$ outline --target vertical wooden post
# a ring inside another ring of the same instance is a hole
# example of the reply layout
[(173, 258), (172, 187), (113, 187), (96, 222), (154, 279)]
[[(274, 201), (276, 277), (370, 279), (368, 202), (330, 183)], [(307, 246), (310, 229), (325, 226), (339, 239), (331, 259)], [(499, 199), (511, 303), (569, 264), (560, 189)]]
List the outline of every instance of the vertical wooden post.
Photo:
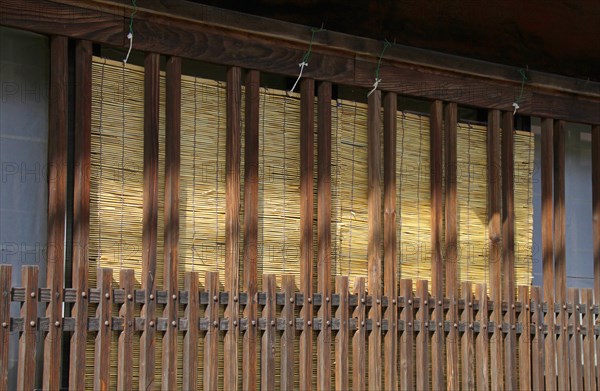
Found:
[(118, 365), (117, 380), (117, 390), (132, 390), (133, 353), (134, 321), (134, 282), (135, 278), (133, 269), (122, 269), (120, 272), (120, 288), (124, 290), (125, 300), (120, 309), (119, 315), (123, 320), (123, 330), (119, 336), (118, 343), (118, 354), (117, 361)]
[(218, 272), (207, 272), (205, 275), (205, 289), (208, 294), (208, 304), (205, 311), (205, 314), (208, 321), (208, 329), (206, 333), (204, 344), (204, 390), (218, 390), (218, 365), (219, 319), (219, 285)]
[[(493, 305), (491, 318), (496, 326), (501, 325), (503, 320), (501, 306), (502, 302), (501, 285), (502, 272), (501, 267), (502, 258), (501, 253), (501, 189), (500, 176), (501, 172), (500, 151), (501, 140), (500, 135), (500, 112), (496, 110), (491, 110), (488, 115), (487, 150), (487, 177), (488, 227), (490, 248), (489, 252), (490, 274), (490, 295)], [(489, 344), (491, 352), (491, 390), (504, 390), (502, 365), (503, 341), (502, 329), (495, 327)]]
[[(38, 309), (38, 299), (37, 295), (38, 289), (38, 280), (39, 268), (36, 266), (23, 266), (21, 275), (25, 296), (25, 300), (21, 307), (21, 316), (23, 320), (23, 329), (20, 336), (17, 376), (17, 390), (32, 390), (35, 385), (35, 380), (36, 358), (37, 321)], [(2, 345), (8, 347), (8, 344)]]
[(586, 328), (586, 332), (583, 343), (584, 355), (583, 364), (584, 362), (584, 385), (585, 389), (594, 390), (596, 389), (595, 360), (595, 350), (594, 346), (595, 336), (594, 329), (595, 323), (594, 318), (593, 293), (592, 289), (583, 289), (583, 306), (586, 310), (583, 322)]
[(244, 205), (244, 286), (247, 293), (247, 303), (244, 309), (244, 316), (248, 321), (248, 326), (243, 336), (242, 381), (242, 390), (253, 391), (256, 387), (256, 327), (251, 325), (252, 320), (257, 321), (257, 305), (256, 301), (257, 285), (257, 253), (258, 231), (258, 166), (259, 144), (258, 128), (259, 124), (259, 103), (260, 73), (254, 70), (249, 70), (246, 75), (245, 84), (245, 122)]
[(353, 314), (353, 316), (357, 321), (357, 329), (352, 339), (353, 368), (352, 372), (353, 378), (352, 385), (352, 389), (358, 391), (366, 391), (366, 364), (367, 358), (365, 342), (366, 338), (366, 330), (365, 301), (366, 297), (365, 288), (365, 279), (361, 277), (355, 278), (354, 287), (354, 292), (357, 296), (358, 302)]
[(543, 299), (548, 305), (548, 311), (544, 323), (548, 326), (548, 331), (545, 340), (545, 374), (546, 390), (551, 391), (556, 390), (556, 365), (555, 361), (556, 345), (554, 325), (555, 324), (554, 313), (554, 285), (553, 252), (553, 119), (543, 119), (542, 122), (541, 181), (542, 203), (542, 214), (541, 218), (542, 232), (543, 283)]
[[(576, 288), (568, 288), (568, 299), (571, 303), (572, 307), (572, 311), (569, 322), (572, 330), (572, 335), (568, 338), (570, 333), (565, 332), (565, 328), (561, 330), (561, 334), (566, 334), (570, 346), (568, 350), (570, 358), (568, 366), (570, 374), (570, 382), (571, 390), (583, 390), (583, 378), (582, 357), (583, 353), (582, 349), (581, 328), (580, 291)], [(565, 358), (558, 361), (567, 361), (565, 356), (561, 356)]]
[[(554, 202), (553, 206), (554, 220), (553, 228), (554, 234), (552, 239), (554, 255), (555, 283), (555, 297), (556, 301), (560, 306), (560, 311), (557, 318), (557, 325), (558, 323), (563, 331), (568, 325), (568, 314), (566, 310), (567, 296), (566, 276), (565, 237), (566, 218), (565, 213), (565, 130), (564, 121), (556, 120), (554, 123), (553, 143), (554, 147), (554, 165), (553, 169), (554, 175)], [(557, 359), (558, 373), (558, 389), (568, 389), (569, 385), (569, 364), (567, 360)], [(561, 331), (557, 338), (556, 350), (558, 357), (565, 357), (569, 355), (569, 336), (565, 333)]]
[(187, 329), (184, 336), (183, 345), (183, 359), (182, 384), (184, 390), (196, 390), (198, 387), (197, 381), (198, 369), (198, 338), (199, 304), (198, 273), (190, 271), (185, 273), (185, 288), (188, 293), (188, 302), (185, 311), (185, 317), (187, 320)]
[[(600, 304), (600, 125), (596, 125), (592, 127), (592, 166), (591, 170), (592, 176), (592, 193), (593, 213), (592, 217), (593, 233), (593, 245), (594, 251), (593, 255), (594, 269), (594, 301), (596, 305)], [(600, 360), (600, 340), (597, 340), (596, 347), (596, 357)], [(600, 365), (596, 365), (596, 376), (600, 383)]]
[(336, 316), (340, 321), (340, 327), (335, 338), (335, 391), (344, 391), (349, 390), (349, 371), (348, 358), (349, 350), (348, 348), (349, 338), (349, 282), (347, 276), (336, 276), (336, 291), (339, 296), (339, 305), (336, 312)]
[(177, 333), (178, 305), (177, 299), (178, 289), (178, 255), (179, 233), (179, 188), (180, 166), (181, 90), (181, 57), (168, 57), (166, 65), (166, 123), (165, 176), (164, 237), (164, 288), (167, 292), (167, 303), (164, 310), (163, 317), (167, 318), (168, 323), (162, 343), (162, 388), (167, 390), (177, 388)]
[(397, 352), (398, 330), (397, 324), (398, 308), (396, 303), (397, 293), (397, 251), (396, 228), (396, 141), (397, 125), (396, 121), (397, 109), (397, 97), (395, 93), (387, 92), (384, 96), (384, 230), (383, 234), (384, 246), (384, 294), (388, 299), (388, 305), (385, 312), (385, 317), (388, 323), (388, 330), (384, 337), (384, 355), (385, 359), (384, 378), (384, 384), (385, 390), (397, 390), (398, 386)]
[(514, 197), (514, 159), (513, 112), (502, 112), (502, 135), (501, 156), (502, 178), (502, 239), (503, 299), (507, 304), (507, 310), (505, 319), (510, 327), (504, 341), (504, 360), (505, 382), (507, 391), (517, 390), (517, 377), (513, 375), (516, 371), (516, 333), (512, 326), (516, 324), (516, 317), (514, 308), (515, 286), (515, 273), (514, 264), (515, 260)]
[(304, 297), (304, 303), (300, 312), (300, 316), (303, 320), (304, 327), (300, 335), (300, 389), (311, 389), (312, 385), (312, 329), (308, 322), (312, 323), (313, 311), (312, 301), (313, 269), (313, 163), (314, 153), (313, 149), (314, 135), (314, 79), (301, 79), (301, 115), (300, 156), (300, 194), (301, 198), (300, 223), (301, 240), (300, 245), (300, 290)]
[(414, 374), (415, 370), (414, 353), (414, 320), (413, 287), (412, 280), (408, 279), (401, 279), (400, 284), (401, 295), (404, 299), (404, 307), (401, 315), (404, 327), (400, 340), (400, 368), (399, 372), (400, 384), (400, 390), (410, 390), (414, 389)]
[(431, 359), (432, 367), (432, 387), (436, 390), (445, 389), (444, 368), (444, 341), (445, 337), (443, 299), (444, 295), (443, 272), (443, 267), (441, 251), (442, 221), (443, 202), (442, 197), (442, 128), (443, 106), (441, 101), (435, 101), (431, 103), (430, 128), (430, 156), (431, 206), (431, 259), (432, 281), (432, 293), (436, 301), (432, 320), (435, 324), (435, 330), (433, 334)]
[(322, 328), (318, 335), (317, 344), (317, 390), (331, 390), (331, 303), (331, 215), (331, 100), (332, 96), (331, 83), (327, 82), (321, 82), (318, 89), (318, 218), (318, 289), (322, 296), (322, 302), (318, 312), (318, 317), (322, 319)]
[(528, 286), (519, 286), (519, 300), (521, 303), (521, 310), (518, 321), (522, 326), (522, 330), (519, 339), (518, 348), (519, 346), (519, 360), (518, 364), (519, 372), (519, 390), (526, 391), (531, 390), (531, 380), (532, 376), (531, 369), (531, 314), (529, 288)]
[(224, 389), (238, 389), (238, 326), (239, 308), (238, 304), (239, 286), (239, 247), (240, 225), (239, 217), (240, 211), (240, 175), (241, 141), (241, 69), (237, 67), (230, 67), (227, 71), (227, 119), (226, 142), (226, 232), (225, 242), (226, 247), (225, 260), (225, 291), (229, 293), (229, 300), (225, 309), (225, 316), (229, 323), (224, 339)]
[(12, 265), (0, 265), (0, 321), (2, 325), (0, 328), (0, 391), (8, 391), (8, 358), (9, 352), (10, 320), (10, 314), (12, 282)]
[(382, 264), (381, 243), (381, 144), (380, 136), (381, 127), (381, 93), (378, 89), (369, 96), (368, 107), (367, 134), (368, 140), (367, 144), (368, 162), (368, 221), (369, 225), (368, 256), (368, 292), (374, 299), (368, 315), (372, 322), (372, 328), (368, 338), (368, 358), (369, 367), (368, 374), (369, 390), (377, 391), (381, 390), (381, 309), (380, 300), (382, 292), (381, 285), (381, 268)]
[(456, 103), (446, 103), (444, 110), (444, 124), (446, 145), (445, 150), (445, 200), (446, 204), (445, 213), (445, 244), (446, 250), (445, 269), (446, 296), (449, 301), (448, 319), (450, 323), (450, 328), (447, 339), (446, 354), (446, 373), (448, 390), (459, 390), (458, 359), (458, 328), (453, 326), (458, 324), (458, 297), (457, 240), (457, 107)]
[(476, 338), (476, 355), (478, 359), (476, 365), (476, 375), (477, 391), (485, 391), (490, 390), (489, 379), (489, 362), (488, 358), (489, 350), (488, 309), (488, 300), (486, 284), (476, 284), (475, 289), (475, 295), (479, 303), (477, 318), (479, 325), (479, 332)]
[(67, 149), (68, 77), (68, 38), (60, 36), (52, 36), (50, 40), (50, 90), (49, 113), (48, 154), (48, 201), (47, 254), (47, 281), (46, 285), (50, 290), (51, 297), (46, 313), (50, 323), (49, 330), (45, 337), (43, 381), (43, 389), (48, 390), (58, 390), (60, 386), (60, 370), (62, 350), (62, 320), (64, 265), (65, 218), (66, 206)]
[(535, 334), (532, 345), (532, 390), (540, 390), (544, 389), (544, 331), (543, 329), (544, 317), (542, 305), (542, 298), (539, 286), (532, 286), (530, 291), (532, 310), (533, 308), (532, 322), (532, 326), (535, 330)]
[(475, 361), (474, 330), (473, 294), (472, 287), (472, 283), (468, 281), (464, 281), (462, 284), (462, 295), (464, 303), (464, 308), (462, 314), (462, 323), (464, 324), (465, 330), (461, 338), (462, 372), (462, 390), (475, 390)]
[(266, 297), (266, 304), (263, 310), (263, 316), (266, 322), (265, 330), (262, 337), (261, 356), (261, 390), (271, 391), (275, 390), (275, 345), (276, 323), (276, 310), (275, 275), (271, 274), (263, 274), (263, 287)]
[(85, 354), (87, 334), (88, 312), (88, 302), (87, 298), (88, 284), (88, 258), (90, 203), (90, 176), (91, 146), (92, 66), (92, 44), (88, 41), (77, 41), (75, 53), (75, 103), (74, 159), (73, 222), (72, 267), (72, 285), (77, 294), (76, 302), (72, 310), (72, 316), (75, 320), (75, 329), (71, 337), (69, 380), (69, 388), (73, 390), (84, 390), (85, 384), (85, 371), (81, 370), (85, 363)]
[(420, 300), (420, 304), (417, 314), (417, 319), (420, 328), (416, 338), (416, 359), (415, 363), (416, 371), (416, 390), (425, 390), (430, 388), (429, 383), (429, 345), (430, 341), (429, 322), (429, 301), (428, 284), (427, 280), (419, 280), (417, 283), (417, 288), (416, 293)]
[(285, 294), (285, 303), (282, 312), (282, 317), (285, 323), (285, 328), (281, 337), (281, 369), (280, 376), (281, 380), (280, 389), (283, 391), (290, 391), (294, 390), (294, 368), (296, 360), (294, 353), (295, 333), (295, 297), (295, 284), (294, 277), (290, 275), (284, 275), (282, 278), (282, 284)]
[(156, 301), (154, 297), (156, 288), (157, 236), (158, 198), (158, 166), (160, 71), (160, 55), (153, 53), (148, 53), (145, 58), (144, 93), (144, 190), (142, 240), (142, 288), (145, 292), (145, 300), (141, 310), (141, 317), (145, 319), (145, 327), (141, 335), (140, 345), (139, 390), (144, 391), (154, 388), (155, 354), (155, 343)]
[[(99, 391), (107, 391), (109, 387), (110, 351), (111, 330), (112, 308), (113, 299), (111, 286), (112, 282), (112, 269), (108, 268), (99, 268), (97, 274), (97, 283), (100, 294), (100, 301), (96, 310), (96, 316), (99, 322), (97, 334), (95, 340), (94, 355), (95, 353), (94, 366), (94, 390)], [(82, 368), (77, 369), (82, 371)]]

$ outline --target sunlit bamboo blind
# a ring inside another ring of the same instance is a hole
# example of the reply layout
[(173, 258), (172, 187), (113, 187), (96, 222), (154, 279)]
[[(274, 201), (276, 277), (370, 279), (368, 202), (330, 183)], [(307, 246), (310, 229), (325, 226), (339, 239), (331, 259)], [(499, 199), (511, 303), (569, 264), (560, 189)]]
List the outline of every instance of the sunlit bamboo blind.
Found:
[[(125, 268), (133, 269), (138, 285), (141, 279), (143, 186), (143, 134), (144, 68), (137, 66), (94, 57), (92, 68), (92, 148), (90, 180), (90, 286), (95, 286), (97, 267), (109, 267), (115, 270), (114, 278), (118, 279), (118, 270)], [(163, 280), (164, 157), (164, 75), (161, 75), (161, 88), (159, 134), (159, 155), (158, 181), (159, 197), (157, 261), (156, 281)], [(111, 388), (116, 388), (117, 361), (116, 356), (117, 339), (114, 335), (111, 350)], [(89, 335), (87, 352), (88, 358), (87, 374), (93, 374), (93, 336)], [(139, 343), (134, 337), (134, 365), (133, 382), (137, 384)], [(92, 389), (92, 376), (86, 376), (86, 381)], [(160, 351), (160, 341), (157, 341), (157, 358)], [(160, 382), (160, 372), (156, 379)]]

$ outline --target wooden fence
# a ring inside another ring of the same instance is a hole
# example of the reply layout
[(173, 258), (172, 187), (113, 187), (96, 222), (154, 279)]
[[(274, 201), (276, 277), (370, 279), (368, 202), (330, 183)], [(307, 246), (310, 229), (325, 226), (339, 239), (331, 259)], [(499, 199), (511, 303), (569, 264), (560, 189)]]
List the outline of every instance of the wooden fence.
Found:
[[(299, 84), (301, 97), (300, 172), (300, 285), (285, 277), (277, 288), (274, 275), (266, 275), (257, 287), (258, 132), (260, 72), (297, 77), (298, 63), (308, 48), (307, 29), (175, 2), (173, 10), (155, 1), (135, 13), (133, 50), (144, 51), (144, 107), (142, 277), (137, 287), (132, 271), (99, 269), (96, 288), (88, 286), (89, 252), (92, 58), (93, 44), (127, 49), (131, 10), (118, 1), (75, 2), (71, 0), (0, 0), (0, 25), (50, 35), (48, 242), (46, 284), (39, 283), (37, 267), (24, 267), (22, 287), (13, 287), (11, 266), (0, 266), (0, 391), (7, 389), (9, 334), (19, 332), (18, 389), (33, 389), (36, 350), (43, 351), (43, 389), (53, 391), (68, 383), (69, 389), (85, 390), (86, 340), (95, 336), (94, 389), (109, 388), (111, 338), (118, 338), (117, 389), (131, 390), (133, 382), (134, 344), (139, 346), (138, 384), (141, 390), (157, 388), (155, 370), (161, 357), (161, 389), (177, 389), (179, 372), (183, 389), (256, 389), (338, 389), (375, 390), (414, 389), (596, 389), (600, 351), (596, 321), (600, 299), (600, 85), (531, 72), (518, 113), (542, 117), (541, 171), (543, 287), (515, 287), (513, 105), (522, 83), (515, 69), (391, 48), (381, 63), (382, 84), (368, 99), (368, 266), (364, 280), (335, 276), (335, 291), (331, 293), (331, 100), (335, 84), (371, 89), (381, 43), (327, 32), (317, 36), (309, 66)], [(179, 291), (178, 270), (181, 97), (182, 58), (227, 65), (225, 285), (221, 287), (216, 273), (207, 273), (202, 290), (196, 273), (185, 275), (185, 291)], [(431, 281), (417, 281), (397, 280), (396, 199), (396, 114), (398, 94), (429, 100), (430, 109), (431, 223)], [(490, 287), (457, 281), (457, 105), (474, 106), (488, 111), (487, 168)], [(565, 120), (591, 124), (595, 291), (566, 288), (565, 231)], [(161, 54), (166, 57), (165, 208), (165, 271), (163, 281), (156, 281)], [(67, 199), (69, 111), (73, 117), (72, 282), (65, 288), (65, 258)], [(21, 303), (21, 316), (10, 318), (11, 302)], [(241, 131), (245, 134), (243, 179), (241, 173)], [(241, 186), (244, 190), (244, 222), (239, 218)], [(203, 340), (205, 362), (199, 362), (197, 340)], [(313, 188), (316, 184), (318, 213), (314, 213)], [(63, 337), (70, 336), (70, 352), (64, 351)], [(68, 382), (62, 366), (68, 354)], [(64, 305), (72, 306), (71, 317), (65, 317)], [(201, 370), (204, 384), (196, 384)], [(315, 158), (315, 126), (318, 150)], [(179, 349), (184, 362), (178, 365)]]
[[(162, 355), (163, 379), (171, 371), (182, 374), (181, 387), (185, 390), (217, 390), (227, 376), (236, 378), (239, 374), (219, 369), (223, 356), (218, 353), (227, 336), (234, 334), (244, 339), (241, 348), (245, 354), (260, 340), (260, 357), (256, 362), (245, 363), (241, 374), (245, 383), (253, 370), (259, 373), (261, 390), (311, 389), (312, 383), (304, 384), (297, 363), (299, 358), (295, 348), (299, 345), (301, 333), (308, 332), (317, 337), (316, 351), (306, 353), (311, 360), (322, 351), (334, 351), (332, 365), (318, 370), (316, 382), (336, 390), (382, 389), (383, 377), (395, 372), (400, 390), (430, 390), (436, 372), (445, 372), (449, 383), (449, 372), (453, 372), (459, 389), (490, 390), (494, 378), (503, 380), (506, 389), (537, 390), (563, 385), (573, 390), (596, 389), (598, 370), (596, 363), (600, 326), (596, 325), (598, 306), (593, 303), (592, 289), (569, 289), (569, 301), (562, 305), (544, 303), (540, 287), (521, 286), (513, 303), (501, 302), (503, 318), (515, 321), (496, 323), (490, 317), (494, 304), (488, 296), (485, 285), (462, 281), (460, 297), (453, 301), (431, 296), (428, 281), (418, 280), (414, 291), (412, 280), (400, 280), (398, 296), (372, 296), (365, 291), (365, 278), (356, 278), (351, 289), (348, 277), (338, 276), (335, 280), (335, 291), (327, 296), (315, 291), (307, 296), (297, 291), (293, 278), (282, 276), (282, 287), (276, 287), (274, 275), (263, 275), (263, 287), (254, 296), (242, 291), (230, 301), (230, 293), (221, 290), (216, 272), (207, 273), (201, 289), (198, 272), (186, 272), (185, 289), (171, 296), (165, 290), (149, 291), (135, 289), (132, 270), (121, 270), (118, 277), (113, 275), (113, 269), (98, 269), (98, 286), (77, 294), (76, 289), (64, 289), (62, 297), (65, 304), (81, 303), (95, 305), (96, 311), (84, 320), (86, 335), (95, 338), (93, 389), (109, 389), (111, 339), (118, 338), (118, 390), (132, 389), (132, 371), (133, 343), (147, 327), (153, 328), (164, 344), (168, 332), (182, 336), (183, 344), (175, 349), (172, 356)], [(77, 319), (69, 316), (53, 322), (49, 317), (38, 317), (38, 309), (47, 307), (52, 300), (51, 289), (40, 287), (37, 266), (23, 266), (21, 286), (11, 286), (11, 265), (0, 265), (0, 390), (7, 390), (9, 337), (10, 333), (19, 333), (18, 390), (34, 389), (36, 351), (44, 346), (36, 342), (54, 328), (69, 335), (76, 329)], [(171, 305), (184, 314), (175, 318), (134, 316), (134, 308), (138, 308), (148, 300), (155, 300), (157, 312)], [(372, 353), (386, 348), (380, 341), (376, 347), (371, 341), (374, 334), (381, 340), (393, 335), (397, 340), (398, 356), (373, 357)], [(228, 311), (231, 302), (243, 309), (251, 302), (258, 306), (255, 317), (241, 317), (232, 322), (222, 315)], [(546, 367), (548, 353), (543, 346), (551, 341), (565, 341), (565, 354), (556, 358), (557, 369)], [(458, 355), (446, 355), (446, 362), (431, 360), (432, 351), (456, 344)], [(503, 346), (504, 362), (497, 366), (490, 366), (491, 345)], [(391, 322), (386, 318), (375, 321), (370, 314), (393, 311), (397, 319)], [(20, 317), (9, 317), (10, 302), (17, 302), (21, 308)], [(506, 360), (518, 358), (515, 372), (505, 372)], [(198, 339), (204, 339), (203, 362), (198, 362)], [(550, 327), (544, 318), (555, 316), (563, 322)], [(432, 314), (442, 308), (446, 319), (440, 322)], [(311, 308), (306, 323), (297, 310)], [(82, 371), (75, 360), (68, 371)], [(328, 317), (314, 316), (327, 307)], [(177, 365), (178, 348), (183, 358), (182, 365)], [(203, 371), (203, 384), (198, 384), (198, 371)], [(459, 317), (453, 321), (451, 310), (455, 310)], [(436, 340), (432, 337), (438, 331), (443, 337)], [(44, 371), (51, 364), (45, 360)], [(146, 364), (141, 356), (140, 368)], [(281, 357), (276, 366), (275, 355)], [(251, 332), (257, 339), (248, 338)]]

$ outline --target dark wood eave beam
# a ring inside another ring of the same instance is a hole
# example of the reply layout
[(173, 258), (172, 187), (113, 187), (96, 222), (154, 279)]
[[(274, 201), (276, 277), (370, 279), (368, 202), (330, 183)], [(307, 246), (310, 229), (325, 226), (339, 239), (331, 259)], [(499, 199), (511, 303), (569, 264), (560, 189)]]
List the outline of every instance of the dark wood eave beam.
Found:
[[(298, 64), (308, 46), (310, 31), (307, 27), (216, 9), (212, 7), (173, 0), (166, 2), (152, 2), (141, 4), (134, 18), (134, 49), (247, 68), (294, 77), (298, 75)], [(380, 70), (382, 81), (379, 86), (383, 90), (424, 99), (450, 101), (462, 105), (509, 111), (520, 90), (520, 75), (515, 68), (410, 48), (395, 46), (387, 51)], [(45, 34), (56, 34), (93, 41), (101, 44), (124, 48), (128, 46), (127, 36), (130, 8), (111, 0), (84, 2), (72, 0), (0, 0), (0, 25), (23, 29)], [(581, 123), (600, 124), (600, 84), (530, 71), (519, 110), (521, 114), (548, 117)], [(382, 42), (326, 31), (316, 35), (309, 67), (305, 69), (304, 76), (318, 80), (366, 88), (371, 87)]]

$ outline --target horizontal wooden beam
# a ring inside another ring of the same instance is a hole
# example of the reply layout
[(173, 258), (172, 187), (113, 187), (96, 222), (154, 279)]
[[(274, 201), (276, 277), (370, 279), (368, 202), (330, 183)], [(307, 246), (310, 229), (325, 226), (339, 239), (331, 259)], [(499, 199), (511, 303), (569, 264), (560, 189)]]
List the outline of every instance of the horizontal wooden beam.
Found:
[[(298, 72), (298, 63), (307, 49), (311, 31), (306, 27), (175, 0), (166, 3), (150, 2), (139, 8), (134, 18), (134, 49), (234, 66), (238, 66), (295, 77)], [(451, 101), (459, 104), (490, 109), (512, 110), (512, 104), (520, 92), (521, 78), (516, 68), (395, 45), (387, 51), (380, 70), (382, 81), (379, 86), (383, 90), (425, 99)], [(45, 34), (58, 34), (124, 48), (129, 44), (126, 35), (128, 31), (130, 9), (112, 0), (81, 2), (70, 0), (0, 0), (0, 25), (24, 29)], [(582, 123), (600, 124), (600, 83), (534, 72), (529, 72), (519, 110), (521, 114), (553, 118)], [(304, 71), (305, 77), (364, 88), (371, 88), (381, 46), (380, 42), (333, 32), (316, 33), (310, 64)]]

